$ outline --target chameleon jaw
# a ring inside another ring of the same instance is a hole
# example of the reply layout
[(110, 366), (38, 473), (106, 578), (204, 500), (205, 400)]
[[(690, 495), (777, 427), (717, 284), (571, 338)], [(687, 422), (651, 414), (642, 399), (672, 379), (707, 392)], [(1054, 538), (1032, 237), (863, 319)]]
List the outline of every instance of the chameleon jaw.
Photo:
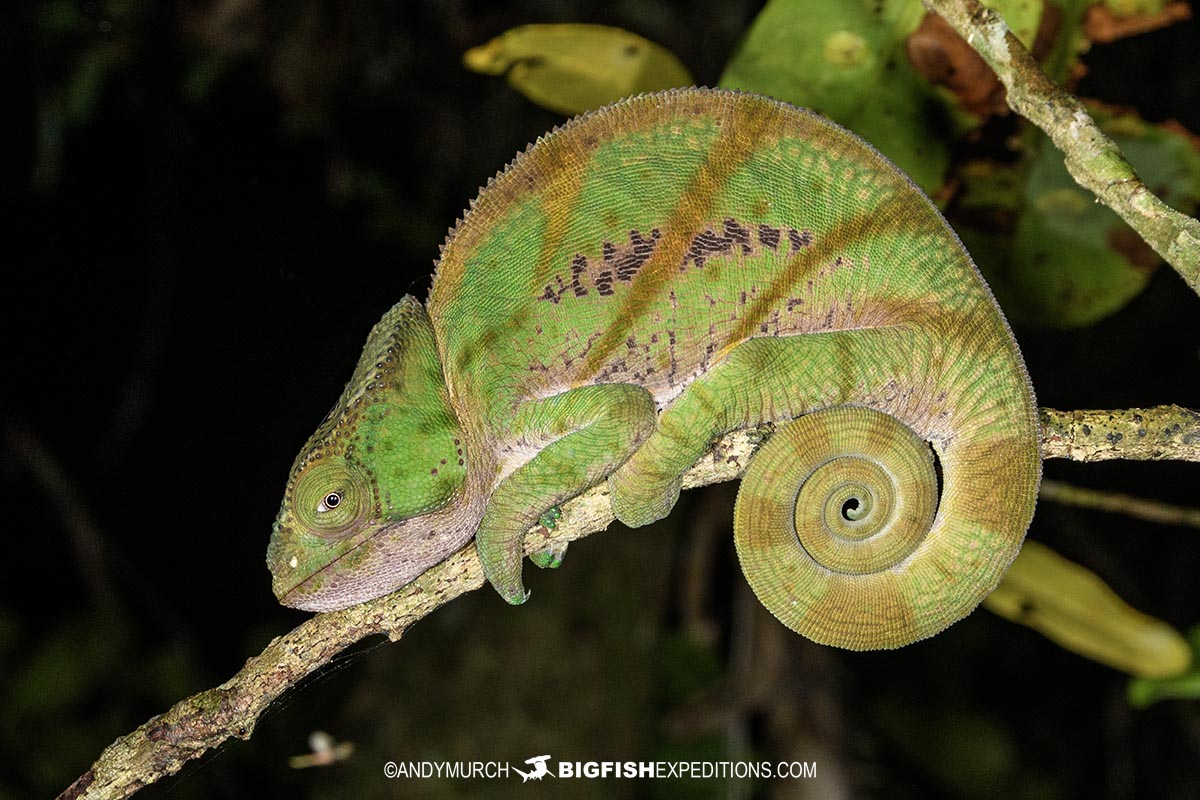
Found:
[[(268, 564), (272, 572), (274, 592), (281, 604), (302, 610), (318, 612), (340, 610), (399, 590), (472, 540), (481, 514), (473, 504), (452, 503), (440, 510), (358, 532), (355, 543), (342, 542), (341, 552), (314, 566), (311, 553), (305, 558), (306, 548), (282, 531), (278, 532), (268, 553)], [(303, 578), (296, 574), (297, 570), (305, 572)]]

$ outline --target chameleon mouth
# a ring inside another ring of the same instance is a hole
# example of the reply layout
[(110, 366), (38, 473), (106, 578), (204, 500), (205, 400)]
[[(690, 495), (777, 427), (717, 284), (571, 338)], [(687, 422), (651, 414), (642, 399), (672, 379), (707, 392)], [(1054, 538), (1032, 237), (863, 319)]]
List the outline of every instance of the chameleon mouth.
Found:
[(309, 546), (289, 540), (286, 529), (273, 539), (268, 552), (268, 562), (272, 570), (272, 588), (280, 603), (288, 607), (317, 612), (340, 610), (399, 590), (470, 542), (477, 525), (477, 517), (467, 513), (475, 509), (449, 506), (441, 511), (388, 524), (367, 527), (338, 544), (328, 543), (322, 553), (314, 554)]
[(305, 583), (309, 581), (311, 577), (281, 595), (276, 596), (282, 605), (300, 610), (318, 612), (328, 610), (311, 595), (306, 594), (301, 591)]
[[(370, 535), (352, 544), (341, 543), (345, 549), (335, 555), (331, 545), (325, 554), (328, 559), (319, 568), (312, 570), (300, 560), (297, 551), (308, 552), (294, 543), (289, 544), (295, 533), (290, 527), (277, 526), (268, 549), (268, 565), (272, 574), (272, 590), (281, 605), (301, 610), (318, 612), (343, 608), (369, 598), (369, 594), (357, 599), (351, 597), (355, 592), (353, 586), (338, 583), (337, 576), (346, 571), (342, 562), (350, 556), (363, 554), (362, 546), (370, 542)], [(310, 552), (303, 561), (310, 563), (313, 557)]]
[(302, 577), (297, 576), (293, 571), (300, 568), (295, 556), (280, 565), (280, 572), (273, 572), (273, 590), (278, 600), (282, 605), (304, 611), (321, 612), (343, 609), (375, 597), (385, 592), (373, 590), (373, 584), (354, 581), (339, 582), (338, 576), (347, 574), (347, 569), (338, 569), (342, 561), (353, 555), (361, 555), (363, 545), (369, 542), (359, 542), (317, 569)]
[(273, 575), (273, 590), (278, 600), (282, 605), (304, 611), (321, 612), (330, 611), (348, 607), (372, 598), (371, 593), (364, 593), (362, 597), (354, 597), (353, 587), (340, 587), (327, 581), (329, 575), (340, 558), (297, 581), (293, 579), (284, 584), (281, 575)]

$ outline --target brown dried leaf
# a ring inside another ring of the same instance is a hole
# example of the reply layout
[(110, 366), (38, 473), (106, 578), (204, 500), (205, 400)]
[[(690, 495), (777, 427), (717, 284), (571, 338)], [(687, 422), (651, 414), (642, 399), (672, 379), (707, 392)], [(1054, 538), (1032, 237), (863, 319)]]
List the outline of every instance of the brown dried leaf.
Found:
[(1190, 8), (1186, 0), (1171, 0), (1156, 14), (1120, 16), (1113, 12), (1107, 5), (1099, 4), (1090, 6), (1085, 13), (1084, 24), (1084, 34), (1090, 40), (1097, 43), (1107, 43), (1119, 39), (1155, 30), (1191, 18)]
[(949, 88), (965, 110), (983, 116), (1008, 114), (1003, 86), (994, 72), (965, 40), (955, 32), (941, 16), (927, 13), (919, 26), (907, 39), (907, 51), (910, 62), (931, 83)]

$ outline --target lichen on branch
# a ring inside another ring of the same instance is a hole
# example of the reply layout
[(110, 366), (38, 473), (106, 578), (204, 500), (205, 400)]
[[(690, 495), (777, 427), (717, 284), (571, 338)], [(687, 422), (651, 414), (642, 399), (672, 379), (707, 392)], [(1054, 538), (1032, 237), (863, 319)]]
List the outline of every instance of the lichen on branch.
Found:
[(1076, 461), (1095, 461), (1115, 459), (1138, 460), (1173, 460), (1200, 461), (1200, 412), (1174, 405), (1147, 408), (1059, 411), (1048, 408), (1039, 409), (1039, 417), (1043, 432), (1043, 457), (1048, 458), (1064, 458)]

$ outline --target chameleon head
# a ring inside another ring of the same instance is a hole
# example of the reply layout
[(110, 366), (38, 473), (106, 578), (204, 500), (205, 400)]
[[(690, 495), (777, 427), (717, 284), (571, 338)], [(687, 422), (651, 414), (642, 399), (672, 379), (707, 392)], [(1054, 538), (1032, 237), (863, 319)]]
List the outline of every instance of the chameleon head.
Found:
[(476, 523), (459, 500), (466, 475), (466, 457), (460, 431), (450, 407), (430, 323), (420, 302), (407, 296), (374, 327), (353, 377), (338, 402), (298, 456), (292, 469), (267, 553), (275, 595), (286, 605), (317, 611), (346, 607), (402, 586), (470, 540)]

